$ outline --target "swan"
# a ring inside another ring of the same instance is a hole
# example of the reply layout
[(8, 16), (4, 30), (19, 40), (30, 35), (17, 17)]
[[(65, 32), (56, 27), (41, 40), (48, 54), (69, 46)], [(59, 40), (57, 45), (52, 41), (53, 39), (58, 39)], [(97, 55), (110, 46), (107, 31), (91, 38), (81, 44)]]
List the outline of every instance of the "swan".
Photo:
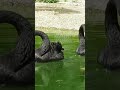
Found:
[(0, 84), (2, 83), (6, 83), (13, 84), (11, 83), (18, 84), (16, 83), (23, 84), (30, 84), (34, 83), (34, 30), (32, 28), (31, 24), (22, 16), (14, 12), (10, 11), (0, 11), (0, 23), (8, 23), (13, 25), (16, 29), (19, 37), (15, 47), (14, 50), (12, 50), (9, 54), (0, 56)]
[(64, 55), (62, 51), (63, 50), (65, 49), (62, 48), (62, 44), (59, 42), (50, 42), (50, 41), (48, 37), (45, 33), (41, 31), (35, 30), (35, 36), (40, 36), (42, 38), (43, 42), (40, 48), (39, 48), (35, 50), (35, 60), (38, 62), (44, 62), (55, 61), (64, 59)]
[(106, 46), (101, 52), (98, 59), (98, 63), (102, 64), (105, 68), (111, 69), (115, 69), (119, 67), (120, 67), (120, 28), (118, 23), (117, 10), (117, 6), (115, 2), (113, 1), (115, 0), (109, 0), (109, 1), (106, 8), (105, 15), (105, 26), (106, 34), (108, 41)]
[(76, 51), (77, 54), (83, 56), (81, 55), (85, 55), (85, 24), (82, 24), (79, 29), (79, 36), (80, 44)]

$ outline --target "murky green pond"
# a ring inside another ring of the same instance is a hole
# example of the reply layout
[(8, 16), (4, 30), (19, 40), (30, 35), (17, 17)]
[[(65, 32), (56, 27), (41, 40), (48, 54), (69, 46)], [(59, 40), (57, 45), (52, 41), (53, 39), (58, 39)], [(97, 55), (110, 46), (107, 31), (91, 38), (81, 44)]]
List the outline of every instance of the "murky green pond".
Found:
[[(41, 63), (36, 63), (36, 67), (35, 69), (36, 73), (35, 86), (36, 90), (85, 90), (85, 81), (84, 77), (85, 71), (84, 72), (85, 62), (85, 58), (80, 56), (75, 53), (77, 46), (78, 48), (79, 41), (77, 35), (76, 36), (68, 35), (69, 31), (65, 34), (54, 33), (56, 32), (51, 32), (47, 33), (51, 41), (60, 41), (62, 44), (64, 49), (64, 60), (55, 62)], [(35, 44), (36, 44), (36, 48), (40, 47), (40, 43), (42, 42), (40, 38), (38, 37), (36, 37)], [(73, 33), (75, 32), (77, 31), (73, 31)], [(57, 33), (57, 30), (56, 31)]]

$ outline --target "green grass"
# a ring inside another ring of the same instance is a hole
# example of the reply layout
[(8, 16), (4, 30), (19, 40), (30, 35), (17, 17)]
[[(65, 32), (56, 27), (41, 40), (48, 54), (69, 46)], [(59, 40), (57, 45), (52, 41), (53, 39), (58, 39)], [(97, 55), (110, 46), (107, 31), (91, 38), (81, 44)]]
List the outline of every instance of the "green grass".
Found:
[[(42, 63), (36, 63), (36, 69), (35, 67), (36, 73), (36, 84), (35, 86), (36, 90), (84, 90), (85, 88), (84, 70), (85, 64), (85, 58), (75, 54), (77, 53), (75, 52), (79, 44), (78, 36), (78, 31), (70, 30), (61, 29), (51, 28), (37, 28), (37, 30), (41, 30), (45, 32), (49, 37), (51, 41), (60, 41), (62, 44), (64, 49), (64, 60), (56, 62)], [(40, 38), (38, 37), (36, 37), (36, 48), (38, 48), (42, 42)]]
[(38, 11), (55, 11), (55, 13), (62, 14), (66, 14), (77, 13), (81, 13), (79, 11), (75, 11), (75, 10), (68, 9), (61, 7), (56, 7), (44, 6), (41, 7), (40, 5), (39, 7), (37, 6), (35, 10)]

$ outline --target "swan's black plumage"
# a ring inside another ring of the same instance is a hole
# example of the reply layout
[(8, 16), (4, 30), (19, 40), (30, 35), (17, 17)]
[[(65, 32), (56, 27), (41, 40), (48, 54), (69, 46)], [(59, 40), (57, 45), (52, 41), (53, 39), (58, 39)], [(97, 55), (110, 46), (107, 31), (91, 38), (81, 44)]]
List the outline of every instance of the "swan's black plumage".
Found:
[(0, 83), (6, 83), (13, 84), (11, 83), (18, 84), (16, 83), (23, 84), (30, 84), (34, 83), (34, 30), (33, 32), (31, 24), (26, 20), (28, 19), (26, 19), (20, 15), (14, 12), (8, 11), (0, 11), (0, 23), (7, 23), (11, 24), (15, 27), (17, 31), (19, 36), (15, 49), (8, 54), (9, 55), (0, 56)]
[(105, 13), (105, 24), (106, 34), (108, 41), (107, 46), (104, 48), (99, 57), (98, 62), (101, 64), (105, 67), (109, 69), (114, 69), (120, 67), (120, 28), (118, 22), (117, 11), (117, 7), (114, 1), (115, 0), (110, 0), (107, 5)]
[(79, 36), (80, 44), (76, 51), (77, 53), (77, 54), (81, 55), (85, 55), (85, 24), (82, 24), (79, 29)]
[(40, 36), (42, 38), (43, 42), (41, 47), (35, 50), (35, 60), (38, 62), (46, 62), (53, 61), (62, 60), (64, 57), (62, 50), (63, 50), (62, 45), (60, 42), (50, 42), (49, 38), (48, 37), (44, 32), (40, 31), (37, 31), (36, 29), (35, 34), (36, 36)]

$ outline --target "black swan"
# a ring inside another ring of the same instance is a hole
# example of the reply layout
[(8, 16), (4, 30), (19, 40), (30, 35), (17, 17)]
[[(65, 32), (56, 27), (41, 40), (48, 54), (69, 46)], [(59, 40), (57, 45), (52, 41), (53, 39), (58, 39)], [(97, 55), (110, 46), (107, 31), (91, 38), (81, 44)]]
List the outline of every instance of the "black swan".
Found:
[(8, 54), (9, 55), (0, 56), (0, 84), (6, 83), (7, 84), (24, 84), (22, 85), (27, 84), (34, 84), (34, 30), (32, 30), (32, 26), (31, 25), (27, 20), (28, 19), (26, 19), (20, 15), (14, 12), (10, 11), (0, 11), (0, 23), (8, 23), (14, 25), (18, 33), (19, 37), (17, 42), (16, 45), (15, 49)]
[(37, 31), (35, 31), (35, 36), (40, 36), (42, 38), (43, 42), (41, 47), (35, 50), (35, 60), (38, 62), (46, 62), (53, 61), (62, 60), (64, 57), (62, 50), (64, 50), (62, 47), (61, 43), (59, 42), (50, 42), (49, 38), (48, 37), (44, 32), (40, 31), (35, 30)]
[(106, 35), (108, 39), (107, 45), (102, 51), (98, 59), (98, 63), (102, 64), (105, 68), (112, 69), (118, 69), (116, 68), (120, 67), (120, 28), (118, 23), (117, 8), (116, 2), (113, 1), (115, 0), (109, 0), (109, 1), (106, 8), (105, 15), (105, 23)]
[(82, 24), (79, 29), (79, 36), (80, 44), (76, 51), (76, 53), (82, 56), (83, 55), (85, 55), (85, 24)]

